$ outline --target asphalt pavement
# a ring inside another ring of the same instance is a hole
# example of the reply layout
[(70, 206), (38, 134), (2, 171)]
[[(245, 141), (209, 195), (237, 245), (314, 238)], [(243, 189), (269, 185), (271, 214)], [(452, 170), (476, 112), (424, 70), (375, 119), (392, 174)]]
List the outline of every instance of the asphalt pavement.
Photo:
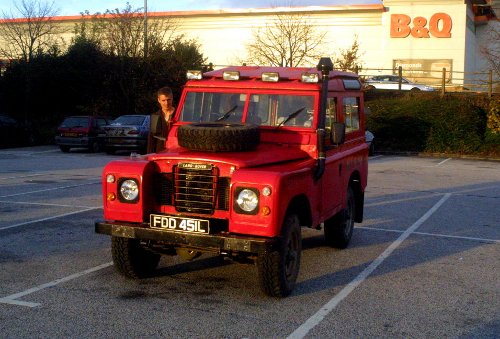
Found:
[(389, 156), (376, 155), (369, 159), (369, 179), (365, 200), (365, 221), (356, 226), (351, 244), (346, 250), (334, 250), (324, 245), (322, 231), (303, 228), (303, 252), (298, 283), (292, 295), (283, 299), (269, 298), (259, 290), (255, 266), (236, 264), (207, 254), (189, 263), (176, 257), (163, 257), (156, 276), (142, 280), (128, 280), (120, 276), (112, 266), (109, 237), (94, 233), (94, 221), (102, 218), (100, 178), (102, 168), (108, 161), (126, 156), (122, 154), (112, 156), (80, 150), (63, 153), (54, 146), (0, 150), (0, 338), (122, 338), (472, 338), (499, 338), (500, 329), (500, 162), (456, 159)]

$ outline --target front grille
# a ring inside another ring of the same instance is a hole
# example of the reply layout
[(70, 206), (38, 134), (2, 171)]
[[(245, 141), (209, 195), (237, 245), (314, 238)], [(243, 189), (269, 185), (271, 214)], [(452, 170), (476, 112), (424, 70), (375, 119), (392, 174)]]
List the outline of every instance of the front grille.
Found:
[(161, 205), (174, 205), (177, 212), (183, 212), (203, 214), (213, 214), (216, 209), (221, 210), (229, 210), (229, 197), (230, 179), (225, 177), (219, 177), (219, 172), (218, 168), (210, 165), (193, 168), (181, 164), (173, 167), (173, 173), (160, 173), (157, 184), (157, 198)]

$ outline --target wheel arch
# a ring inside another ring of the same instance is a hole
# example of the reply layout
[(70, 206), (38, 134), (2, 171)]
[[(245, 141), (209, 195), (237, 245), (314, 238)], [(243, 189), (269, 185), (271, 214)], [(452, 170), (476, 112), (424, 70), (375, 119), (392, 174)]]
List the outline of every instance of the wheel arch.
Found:
[(349, 181), (349, 185), (352, 189), (354, 193), (355, 197), (355, 222), (361, 223), (363, 221), (364, 207), (364, 194), (361, 183), (361, 177), (359, 171), (354, 171), (351, 175)]
[(285, 218), (288, 213), (292, 212), (297, 214), (301, 226), (312, 226), (312, 215), (310, 202), (305, 194), (299, 194), (292, 199), (289, 203), (283, 218)]

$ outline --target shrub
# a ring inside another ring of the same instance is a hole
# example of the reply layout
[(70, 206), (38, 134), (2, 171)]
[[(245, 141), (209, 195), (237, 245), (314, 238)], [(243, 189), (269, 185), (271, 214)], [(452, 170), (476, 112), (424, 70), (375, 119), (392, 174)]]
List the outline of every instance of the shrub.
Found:
[(480, 106), (480, 101), (473, 97), (452, 95), (441, 97), (434, 93), (409, 93), (397, 98), (389, 98), (385, 95), (382, 99), (373, 98), (365, 104), (371, 108), (371, 113), (367, 120), (367, 128), (375, 134), (378, 150), (385, 151), (419, 152), (469, 154), (480, 153), (483, 147), (486, 133), (486, 123), (487, 119), (486, 110)]

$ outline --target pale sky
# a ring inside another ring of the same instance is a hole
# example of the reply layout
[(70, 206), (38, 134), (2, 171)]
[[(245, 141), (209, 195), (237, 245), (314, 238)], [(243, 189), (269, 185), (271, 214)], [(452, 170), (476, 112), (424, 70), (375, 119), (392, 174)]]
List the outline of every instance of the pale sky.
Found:
[[(263, 8), (277, 6), (285, 6), (289, 4), (296, 6), (321, 5), (349, 5), (372, 4), (381, 4), (383, 0), (244, 0), (246, 1), (236, 0), (128, 0), (131, 5), (133, 9), (143, 8), (145, 1), (147, 1), (148, 12), (153, 11), (157, 12), (168, 11), (195, 10), (232, 8)], [(58, 15), (78, 15), (86, 10), (93, 14), (97, 12), (104, 12), (108, 9), (123, 9), (127, 2), (127, 0), (33, 0), (48, 3), (54, 2), (55, 7), (59, 10)], [(0, 15), (6, 13), (9, 17), (12, 16), (18, 17), (14, 4), (20, 4), (22, 0), (0, 0)]]

